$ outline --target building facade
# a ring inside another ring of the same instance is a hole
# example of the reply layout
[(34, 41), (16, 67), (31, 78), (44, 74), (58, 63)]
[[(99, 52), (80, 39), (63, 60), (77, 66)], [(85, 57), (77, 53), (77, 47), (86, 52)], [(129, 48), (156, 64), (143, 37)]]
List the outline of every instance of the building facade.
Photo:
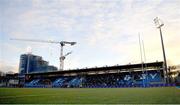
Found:
[(28, 73), (33, 73), (46, 72), (53, 71), (57, 71), (57, 67), (49, 65), (49, 63), (47, 61), (43, 60), (41, 56), (39, 56), (31, 54), (22, 54), (20, 57), (19, 72), (19, 73), (21, 76)]

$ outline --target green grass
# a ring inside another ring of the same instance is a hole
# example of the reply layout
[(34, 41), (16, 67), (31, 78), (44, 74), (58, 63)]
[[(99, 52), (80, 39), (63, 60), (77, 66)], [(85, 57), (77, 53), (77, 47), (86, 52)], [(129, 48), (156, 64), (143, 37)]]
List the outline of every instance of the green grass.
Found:
[(178, 89), (174, 87), (168, 88), (88, 88), (58, 88), (0, 88), (0, 104), (8, 103), (11, 104), (15, 103), (22, 104), (28, 103), (45, 104), (43, 103), (50, 104), (50, 103), (55, 104), (59, 103), (66, 104), (116, 104), (123, 104), (121, 103), (128, 104), (142, 104), (140, 103), (153, 104), (180, 104), (180, 89)]

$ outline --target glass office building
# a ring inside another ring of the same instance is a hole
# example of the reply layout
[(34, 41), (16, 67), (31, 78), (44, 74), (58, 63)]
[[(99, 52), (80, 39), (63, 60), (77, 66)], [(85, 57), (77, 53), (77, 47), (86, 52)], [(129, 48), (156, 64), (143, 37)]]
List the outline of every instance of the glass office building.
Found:
[(41, 56), (39, 56), (31, 54), (22, 54), (20, 57), (19, 72), (20, 75), (23, 75), (27, 73), (32, 73), (37, 72), (35, 73), (42, 72), (57, 71), (57, 67), (49, 65), (49, 63), (47, 61), (43, 60)]

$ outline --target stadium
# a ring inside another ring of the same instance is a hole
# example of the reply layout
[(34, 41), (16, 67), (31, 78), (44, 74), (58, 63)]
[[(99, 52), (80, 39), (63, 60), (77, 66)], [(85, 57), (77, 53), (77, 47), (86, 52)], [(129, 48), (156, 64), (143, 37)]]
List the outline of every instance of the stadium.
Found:
[(166, 79), (163, 70), (163, 62), (155, 62), (151, 63), (143, 64), (146, 69), (142, 71), (141, 69), (142, 65), (140, 64), (135, 64), (121, 65), (106, 67), (100, 67), (92, 68), (78, 69), (66, 71), (49, 72), (41, 73), (30, 73), (26, 75), (25, 80), (25, 87), (45, 87), (66, 88), (70, 88), (68, 87), (75, 88), (106, 88), (127, 87), (148, 87), (169, 86), (174, 86), (174, 84), (166, 84)]
[[(156, 0), (158, 1), (143, 0), (56, 0), (0, 0), (0, 7), (2, 14), (0, 21), (2, 31), (0, 31), (1, 36), (0, 51), (0, 104), (180, 104), (180, 68), (179, 59), (180, 49), (177, 48), (180, 43), (178, 38), (180, 31), (177, 29), (180, 28), (180, 11), (179, 7), (180, 3), (178, 0)], [(152, 28), (152, 20), (154, 23), (156, 30)], [(164, 22), (159, 18), (154, 16), (159, 16), (163, 18)], [(166, 31), (160, 29), (165, 26)], [(165, 31), (165, 42), (163, 39), (164, 33)], [(65, 47), (69, 47), (68, 51)], [(31, 48), (35, 49), (33, 52)], [(167, 49), (167, 55), (165, 51)], [(147, 45), (145, 46), (144, 41)]]
[(27, 41), (51, 43), (60, 44), (60, 67), (59, 71), (55, 66), (49, 64), (49, 62), (44, 60), (41, 56), (35, 55), (31, 53), (23, 54), (20, 56), (19, 69), (19, 73), (2, 75), (0, 77), (0, 104), (28, 104), (32, 103), (37, 104), (125, 104), (123, 103), (132, 104), (141, 104), (139, 103), (148, 104), (180, 104), (180, 92), (179, 88), (180, 82), (180, 74), (178, 66), (173, 67), (167, 67), (165, 52), (163, 49), (164, 61), (148, 62), (143, 62), (142, 57), (142, 50), (141, 53), (141, 63), (137, 64), (116, 65), (112, 66), (94, 67), (87, 68), (75, 69), (64, 70), (64, 61), (67, 55), (71, 54), (73, 52), (69, 52), (64, 55), (63, 52), (63, 47), (67, 44), (71, 45), (71, 46), (76, 44), (76, 42), (60, 41), (61, 42), (39, 40), (23, 39), (12, 39), (14, 40)]
[[(20, 55), (19, 73), (13, 74), (7, 74), (3, 76), (0, 76), (1, 79), (0, 84), (0, 104), (28, 104), (32, 103), (35, 104), (125, 104), (141, 104), (139, 103), (148, 104), (180, 104), (180, 92), (179, 88), (180, 78), (179, 67), (167, 67), (166, 62), (160, 61), (145, 63), (144, 62), (137, 64), (131, 64), (131, 63), (124, 65), (105, 66), (101, 67), (81, 68), (65, 70), (63, 68), (64, 60), (67, 55), (71, 54), (71, 52), (64, 55), (62, 53), (63, 45), (68, 44), (74, 45), (75, 42), (62, 41), (57, 43), (59, 43), (61, 47), (60, 66), (60, 71), (55, 66), (51, 65), (40, 56), (31, 53), (25, 54)], [(37, 40), (16, 39), (16, 40), (35, 41), (37, 42)]]
[[(19, 74), (8, 75), (2, 79), (5, 81), (10, 81), (6, 83), (8, 88), (0, 88), (0, 103), (3, 104), (7, 103), (12, 104), (12, 103), (19, 104), (26, 104), (30, 103), (39, 104), (92, 104), (138, 104), (142, 103), (149, 104), (159, 104), (170, 103), (168, 104), (180, 103), (179, 99), (180, 95), (180, 89), (176, 88), (177, 82), (172, 82), (172, 80), (167, 80), (167, 75), (163, 68), (163, 62), (150, 62), (152, 63), (119, 65), (79, 69), (60, 71), (26, 73), (24, 77), (17, 75)], [(142, 70), (142, 66), (145, 68)]]

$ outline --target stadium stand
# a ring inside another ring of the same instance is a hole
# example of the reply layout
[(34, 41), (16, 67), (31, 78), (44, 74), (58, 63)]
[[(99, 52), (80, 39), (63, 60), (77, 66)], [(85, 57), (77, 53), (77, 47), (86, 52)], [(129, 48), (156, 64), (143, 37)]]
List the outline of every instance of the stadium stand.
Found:
[[(134, 87), (153, 87), (170, 86), (174, 86), (174, 84), (167, 84), (165, 79), (164, 76), (165, 75), (163, 69), (163, 62), (154, 62), (152, 63), (148, 63), (144, 65), (144, 67), (146, 66), (145, 70), (141, 71), (141, 65), (143, 64), (134, 64), (118, 66), (114, 66), (106, 67), (82, 69), (76, 70), (62, 71), (43, 73), (34, 73), (26, 74), (26, 83), (25, 87), (44, 87), (65, 88), (113, 88)], [(42, 82), (48, 79), (48, 83), (46, 82)]]

